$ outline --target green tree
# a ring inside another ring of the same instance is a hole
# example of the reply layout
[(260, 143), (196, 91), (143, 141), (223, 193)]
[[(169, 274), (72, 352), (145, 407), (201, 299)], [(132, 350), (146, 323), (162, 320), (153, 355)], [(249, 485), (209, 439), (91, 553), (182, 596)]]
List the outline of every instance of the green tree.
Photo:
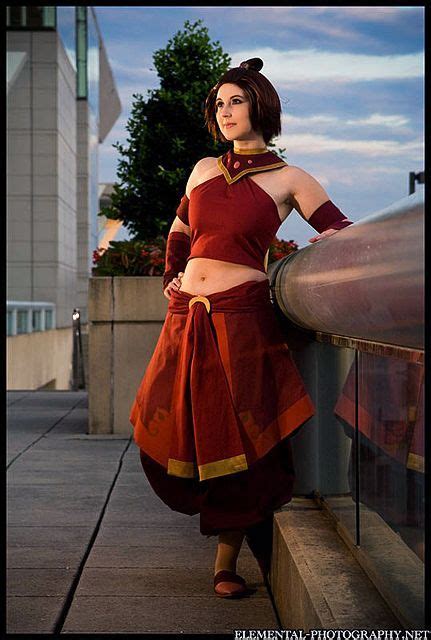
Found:
[(129, 134), (126, 147), (118, 143), (113, 145), (121, 155), (117, 169), (118, 182), (114, 183), (111, 206), (102, 208), (100, 214), (112, 219), (122, 220), (124, 225), (137, 239), (150, 240), (160, 235), (166, 238), (180, 198), (184, 192), (187, 179), (195, 163), (202, 157), (220, 155), (226, 151), (226, 146), (214, 141), (204, 125), (204, 105), (207, 94), (230, 65), (231, 59), (222, 49), (218, 41), (211, 42), (207, 29), (200, 20), (194, 23), (186, 21), (183, 30), (176, 33), (164, 49), (157, 50), (153, 55), (154, 65), (160, 80), (160, 89), (150, 90), (146, 101), (141, 94), (133, 94), (134, 102), (126, 128)]

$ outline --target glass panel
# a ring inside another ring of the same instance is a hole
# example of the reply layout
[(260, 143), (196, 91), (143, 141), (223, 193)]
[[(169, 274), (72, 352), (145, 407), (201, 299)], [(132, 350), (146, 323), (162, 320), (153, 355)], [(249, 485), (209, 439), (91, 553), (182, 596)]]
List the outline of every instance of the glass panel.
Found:
[(27, 320), (28, 311), (26, 310), (18, 310), (17, 313), (17, 333), (19, 334), (28, 333)]
[(35, 28), (39, 28), (43, 26), (43, 7), (31, 6), (27, 6), (27, 27)]
[(377, 572), (384, 580), (385, 587), (390, 593), (390, 598), (413, 628), (424, 620), (424, 441), (423, 394), (424, 368), (417, 353), (416, 362), (364, 353), (360, 353), (359, 365), (358, 406), (359, 446), (361, 547), (374, 562)]
[(324, 463), (320, 465), (320, 490), (333, 513), (350, 534), (352, 541), (356, 543), (357, 523), (356, 469), (354, 444), (355, 438), (356, 370), (354, 349), (334, 346), (329, 344), (319, 344), (319, 382), (318, 399), (320, 442), (320, 456)]
[(88, 26), (87, 24), (88, 41), (87, 62), (88, 72), (87, 70), (88, 84), (88, 99), (90, 107), (98, 124), (99, 116), (99, 39), (94, 17), (93, 12), (90, 7), (88, 9), (87, 14)]
[(76, 71), (76, 12), (75, 7), (59, 6), (57, 8), (57, 30), (60, 34), (63, 45), (73, 67)]
[(56, 15), (55, 6), (53, 7), (43, 7), (43, 25), (46, 27), (50, 27), (55, 28), (56, 24)]
[(42, 327), (41, 317), (42, 315), (41, 310), (33, 310), (32, 313), (32, 323), (33, 331), (40, 331)]
[(87, 258), (87, 262), (88, 274), (91, 274), (93, 251), (97, 249), (98, 245), (98, 223), (99, 201), (98, 153), (99, 149), (98, 134), (98, 127), (96, 118), (90, 110), (89, 117), (89, 123), (90, 127), (89, 136), (89, 183), (90, 191), (89, 195), (90, 223), (90, 239), (89, 252)]
[(11, 6), (13, 7), (8, 7), (9, 11), (9, 18), (7, 24), (7, 26), (16, 27), (23, 26), (22, 13), (22, 7), (16, 6)]
[(12, 335), (13, 331), (13, 312), (11, 311), (7, 311), (7, 335)]
[(53, 327), (53, 313), (51, 309), (46, 309), (45, 312), (45, 328), (46, 330), (54, 328)]
[(77, 63), (77, 98), (87, 98), (87, 18), (86, 20), (87, 11), (87, 7), (76, 7), (76, 41)]

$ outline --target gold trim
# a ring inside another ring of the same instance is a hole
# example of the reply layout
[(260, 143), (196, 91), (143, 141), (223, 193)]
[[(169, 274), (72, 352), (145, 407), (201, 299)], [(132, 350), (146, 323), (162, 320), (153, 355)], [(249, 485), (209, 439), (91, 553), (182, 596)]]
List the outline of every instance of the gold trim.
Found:
[(203, 302), (206, 308), (208, 315), (210, 312), (210, 302), (207, 297), (200, 295), (199, 295), (190, 299), (189, 304), (189, 309), (197, 302)]
[(235, 149), (235, 147), (234, 146), (233, 153), (241, 155), (251, 155), (262, 154), (267, 152), (270, 150), (267, 148), (260, 148), (245, 150)]
[(275, 164), (262, 167), (248, 168), (241, 171), (238, 175), (233, 178), (230, 175), (228, 169), (224, 165), (222, 161), (222, 155), (217, 160), (218, 167), (220, 168), (228, 184), (232, 184), (238, 180), (244, 175), (248, 173), (259, 172), (279, 168), (285, 166), (289, 166), (283, 161)]
[(198, 466), (200, 480), (204, 480), (234, 473), (248, 469), (248, 466), (245, 454), (242, 454), (226, 459), (204, 464)]
[(168, 461), (167, 474), (185, 478), (193, 478), (197, 476), (196, 467), (195, 463), (189, 462), (185, 462), (169, 458)]
[(424, 457), (410, 452), (408, 455), (407, 464), (407, 468), (423, 473), (424, 473)]

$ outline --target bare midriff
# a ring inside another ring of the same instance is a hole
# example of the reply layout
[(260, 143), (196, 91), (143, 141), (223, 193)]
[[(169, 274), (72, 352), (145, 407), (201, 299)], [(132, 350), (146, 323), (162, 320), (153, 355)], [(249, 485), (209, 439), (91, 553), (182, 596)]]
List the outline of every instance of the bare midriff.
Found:
[(251, 280), (258, 281), (269, 279), (267, 274), (263, 272), (248, 266), (214, 259), (204, 258), (194, 258), (189, 260), (185, 269), (181, 282), (180, 291), (184, 291), (193, 295), (207, 295), (225, 290)]

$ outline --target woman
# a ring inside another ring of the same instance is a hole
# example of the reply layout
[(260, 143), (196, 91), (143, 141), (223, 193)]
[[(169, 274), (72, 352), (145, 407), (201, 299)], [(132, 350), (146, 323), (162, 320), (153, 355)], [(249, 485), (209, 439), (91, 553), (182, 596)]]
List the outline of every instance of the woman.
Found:
[(236, 574), (236, 561), (245, 535), (265, 578), (270, 566), (273, 512), (292, 498), (294, 474), (289, 437), (314, 414), (314, 408), (280, 330), (271, 302), (266, 266), (269, 246), (282, 222), (294, 208), (319, 232), (310, 242), (329, 236), (350, 223), (330, 200), (322, 186), (306, 172), (290, 165), (266, 148), (271, 139), (281, 133), (281, 102), (272, 84), (259, 72), (264, 63), (256, 57), (226, 72), (207, 97), (205, 112), (207, 125), (213, 136), (234, 146), (220, 158), (204, 157), (194, 166), (168, 236), (163, 294), (169, 299), (168, 311), (158, 342), (137, 393), (130, 415), (144, 470), (158, 496), (173, 509), (190, 515), (200, 513), (200, 532), (205, 535), (219, 535), (214, 572), (214, 591), (220, 597), (239, 597), (249, 593), (244, 579)]

